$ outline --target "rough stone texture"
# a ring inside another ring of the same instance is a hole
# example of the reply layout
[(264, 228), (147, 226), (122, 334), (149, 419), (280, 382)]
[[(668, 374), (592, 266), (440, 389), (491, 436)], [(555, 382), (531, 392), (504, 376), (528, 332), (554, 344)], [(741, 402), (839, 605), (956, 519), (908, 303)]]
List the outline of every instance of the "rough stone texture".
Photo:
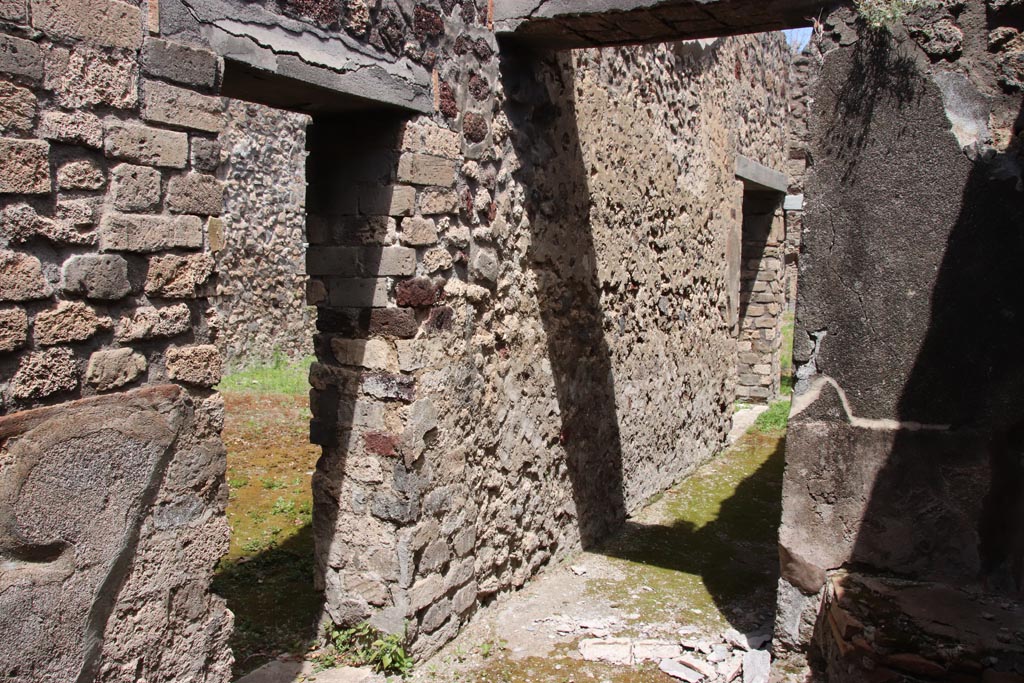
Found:
[(294, 360), (312, 354), (312, 341), (315, 330), (315, 311), (305, 303), (305, 173), (307, 116), (277, 111), (258, 105), (232, 101), (227, 110), (227, 124), (219, 139), (224, 158), (224, 245), (215, 255), (218, 274), (217, 294), (212, 300), (223, 322), (216, 342), (228, 364), (240, 365), (269, 360), (278, 352)]
[(174, 213), (198, 214), (203, 215), (220, 215), (223, 209), (224, 199), (224, 188), (221, 182), (211, 175), (193, 173), (172, 178), (168, 184), (167, 201), (168, 209)]
[(168, 372), (170, 377), (187, 383), (203, 386), (213, 386), (220, 381), (222, 369), (222, 360), (216, 347), (211, 345), (201, 345), (203, 346), (176, 347), (169, 349), (167, 355)]
[(208, 254), (196, 254), (185, 256), (169, 254), (152, 258), (146, 275), (145, 290), (148, 295), (165, 298), (196, 298), (201, 295), (200, 290), (214, 272), (215, 263)]
[(218, 73), (218, 62), (216, 54), (210, 51), (202, 50), (156, 38), (148, 38), (145, 43), (142, 53), (142, 68), (146, 74), (188, 85), (211, 88), (216, 84)]
[(62, 267), (62, 289), (68, 294), (84, 296), (91, 299), (114, 300), (122, 298), (132, 290), (128, 277), (128, 264), (122, 256), (106, 254), (108, 255), (85, 255), (72, 257)]
[(129, 348), (94, 352), (90, 357), (86, 372), (86, 381), (96, 386), (97, 390), (104, 391), (122, 387), (136, 380), (147, 369), (147, 362), (145, 357)]
[(122, 109), (133, 108), (138, 102), (138, 65), (133, 55), (123, 52), (110, 52), (82, 46), (77, 46), (69, 50), (58, 48), (52, 49), (47, 56), (47, 69), (45, 83), (47, 89), (55, 91), (58, 103), (67, 108), (86, 108), (100, 105)]
[(30, 0), (33, 27), (55, 35), (84, 40), (104, 47), (137, 48), (142, 45), (142, 28), (141, 15), (137, 6), (118, 0)]
[(144, 91), (142, 117), (147, 121), (216, 133), (222, 130), (224, 118), (224, 105), (221, 98), (203, 95), (190, 90), (156, 81), (149, 81), (145, 84)]
[(81, 302), (61, 301), (55, 309), (39, 312), (33, 320), (33, 336), (36, 343), (46, 346), (65, 343), (85, 341), (103, 329), (108, 329), (112, 326), (110, 319), (97, 314), (93, 308)]
[(195, 249), (203, 246), (203, 223), (198, 216), (177, 216), (120, 214), (109, 211), (102, 219), (99, 230), (99, 244), (101, 249), (107, 251), (155, 252), (177, 247)]
[(28, 89), (19, 87), (6, 81), (0, 81), (0, 133), (17, 132), (23, 133), (31, 130), (36, 118), (37, 100), (34, 94)]
[(49, 160), (49, 144), (43, 141), (0, 138), (0, 194), (48, 194), (52, 189)]
[[(204, 519), (199, 496), (216, 495), (223, 485), (223, 460), (212, 459), (220, 439), (202, 424), (204, 408), (191, 406), (178, 386), (161, 386), (0, 417), (0, 450), (4, 461), (20, 465), (0, 470), (0, 508), (6, 512), (2, 540), (5, 570), (0, 600), (0, 667), (17, 681), (66, 680), (70, 675), (84, 680), (114, 680), (227, 680), (231, 664), (224, 645), (232, 623), (221, 599), (205, 593), (214, 565), (205, 559), (227, 550), (227, 531), (222, 502), (214, 504)], [(171, 600), (155, 615), (142, 609), (153, 599), (140, 587), (161, 585), (168, 595), (194, 595), (187, 606)], [(188, 656), (189, 649), (219, 653), (212, 658)], [(195, 628), (174, 632), (172, 624), (188, 622)], [(144, 656), (161, 648), (160, 658)]]
[(43, 55), (37, 44), (31, 41), (3, 34), (0, 38), (0, 71), (10, 75), (22, 77), (34, 81), (42, 80), (44, 72), (44, 62)]
[(69, 162), (60, 167), (57, 173), (57, 184), (60, 189), (81, 190), (94, 190), (102, 188), (107, 182), (103, 171), (94, 161), (86, 160)]
[(123, 342), (168, 337), (173, 337), (187, 332), (191, 326), (191, 316), (188, 306), (183, 303), (158, 308), (148, 307), (136, 309), (126, 316), (118, 320), (115, 329), (115, 340)]
[(16, 399), (34, 399), (43, 398), (61, 392), (71, 391), (77, 388), (79, 380), (79, 372), (74, 354), (69, 348), (55, 348), (44, 351), (34, 352), (24, 357), (10, 383), (11, 395)]
[[(1001, 90), (997, 64), (986, 52), (985, 37), (1003, 22), (979, 3), (965, 3), (955, 20), (963, 36), (962, 72), (956, 74), (913, 27), (932, 10), (907, 18), (907, 28), (858, 36), (852, 15), (840, 11), (825, 19), (820, 80), (809, 116), (811, 163), (806, 184), (810, 201), (804, 220), (794, 352), (798, 379), (787, 443), (780, 550), (783, 582), (809, 596), (818, 595), (828, 572), (846, 566), (974, 591), (997, 599), (1020, 594), (1024, 530), (1019, 504), (1024, 481), (1017, 463), (1022, 420), (1018, 400), (1023, 372), (1013, 341), (1022, 333), (1014, 302), (1023, 295), (1016, 265), (1024, 255), (1024, 242), (1016, 227), (1022, 223), (1020, 142), (1014, 135), (1020, 120), (1020, 95)], [(804, 604), (813, 615), (820, 600)]]
[(42, 273), (42, 265), (37, 257), (8, 250), (0, 250), (0, 301), (26, 301), (47, 298), (52, 294), (52, 288)]
[(0, 352), (8, 352), (20, 348), (27, 341), (28, 318), (24, 310), (17, 308), (5, 308), (0, 310)]
[(161, 198), (161, 175), (159, 170), (144, 166), (137, 166), (129, 164), (121, 164), (113, 168), (110, 192), (114, 207), (120, 211), (132, 212), (153, 210), (159, 206)]
[(184, 168), (188, 158), (188, 136), (183, 133), (170, 131), (134, 124), (112, 123), (106, 128), (105, 149), (107, 156), (124, 159), (141, 164), (179, 168)]
[(56, 111), (47, 111), (42, 114), (38, 134), (44, 139), (77, 144), (92, 148), (102, 148), (104, 132), (102, 123), (97, 116), (84, 112), (75, 112), (71, 113)]

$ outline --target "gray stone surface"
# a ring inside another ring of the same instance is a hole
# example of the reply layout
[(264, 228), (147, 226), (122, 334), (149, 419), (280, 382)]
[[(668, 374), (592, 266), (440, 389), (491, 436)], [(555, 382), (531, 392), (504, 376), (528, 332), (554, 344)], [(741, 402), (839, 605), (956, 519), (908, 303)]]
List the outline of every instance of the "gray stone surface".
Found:
[(131, 284), (128, 278), (128, 264), (122, 256), (107, 254), (105, 255), (88, 255), (72, 256), (62, 267), (62, 289), (69, 294), (84, 296), (91, 299), (110, 300), (120, 299), (131, 291)]
[(628, 44), (709, 37), (780, 30), (808, 25), (808, 17), (816, 16), (830, 4), (819, 0), (778, 0), (768, 3), (745, 0), (707, 0), (698, 4), (682, 0), (599, 0), (582, 6), (573, 0), (506, 0), (494, 4), (494, 25), (498, 33), (534, 46), (559, 49)]

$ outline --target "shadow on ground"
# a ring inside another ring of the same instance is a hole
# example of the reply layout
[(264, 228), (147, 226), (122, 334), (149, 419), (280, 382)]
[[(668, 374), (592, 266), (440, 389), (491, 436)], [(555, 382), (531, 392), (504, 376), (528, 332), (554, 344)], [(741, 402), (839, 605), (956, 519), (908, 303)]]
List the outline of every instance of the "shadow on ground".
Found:
[(653, 524), (629, 520), (623, 530), (596, 552), (638, 565), (637, 577), (650, 585), (652, 597), (667, 591), (680, 608), (689, 608), (691, 613), (677, 616), (683, 621), (704, 614), (713, 607), (735, 628), (744, 631), (766, 627), (772, 621), (778, 576), (777, 536), (781, 515), (781, 495), (785, 443), (784, 432), (750, 433), (743, 437), (734, 447), (671, 491), (660, 502), (670, 522)]

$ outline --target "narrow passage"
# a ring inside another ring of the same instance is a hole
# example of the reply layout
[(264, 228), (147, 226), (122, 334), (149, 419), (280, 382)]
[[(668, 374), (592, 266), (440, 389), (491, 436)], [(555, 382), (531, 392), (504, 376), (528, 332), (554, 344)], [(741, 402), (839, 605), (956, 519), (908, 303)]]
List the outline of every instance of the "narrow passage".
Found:
[(705, 671), (703, 681), (725, 680), (744, 658), (745, 647), (762, 648), (771, 631), (778, 570), (776, 543), (780, 515), (785, 429), (789, 400), (774, 403), (737, 442), (629, 520), (625, 529), (599, 552), (584, 552), (535, 579), (526, 589), (489, 608), (462, 634), (432, 659), (418, 664), (414, 681), (539, 683), (590, 681), (613, 683), (656, 683), (681, 680), (659, 670), (681, 660)]

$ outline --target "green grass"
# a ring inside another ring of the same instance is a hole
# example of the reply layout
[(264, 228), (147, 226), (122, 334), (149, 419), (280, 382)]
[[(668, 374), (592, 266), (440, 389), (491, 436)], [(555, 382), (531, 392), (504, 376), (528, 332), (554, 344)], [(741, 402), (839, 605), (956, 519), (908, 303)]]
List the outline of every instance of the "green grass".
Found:
[(292, 362), (280, 354), (276, 354), (271, 362), (229, 371), (222, 379), (217, 389), (224, 392), (268, 393), (294, 395), (302, 395), (307, 393), (309, 389), (308, 374), (310, 366), (314, 360), (311, 356)]
[(790, 407), (790, 399), (773, 402), (769, 408), (758, 416), (753, 426), (753, 430), (757, 432), (764, 433), (783, 431), (786, 429)]
[(792, 354), (794, 335), (794, 314), (791, 312), (785, 312), (783, 318), (783, 324), (781, 332), (782, 336), (780, 355), (780, 367), (783, 375), (790, 374), (793, 369), (793, 354)]

